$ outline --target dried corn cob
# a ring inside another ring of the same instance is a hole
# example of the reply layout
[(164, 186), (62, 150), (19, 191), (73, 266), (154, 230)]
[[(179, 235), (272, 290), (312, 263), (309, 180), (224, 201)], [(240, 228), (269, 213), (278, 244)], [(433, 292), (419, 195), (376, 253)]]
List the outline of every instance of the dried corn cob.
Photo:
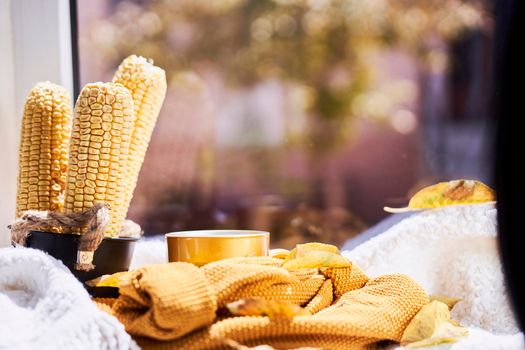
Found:
[(120, 208), (124, 211), (114, 214), (119, 216), (120, 220), (124, 220), (126, 216), (136, 185), (138, 177), (153, 130), (166, 94), (167, 86), (165, 72), (160, 68), (155, 66), (145, 58), (136, 55), (132, 55), (123, 60), (113, 78), (113, 82), (122, 84), (131, 92), (135, 105), (136, 122), (131, 141), (128, 157), (128, 162), (129, 166), (124, 187), (124, 204)]
[(72, 113), (70, 96), (66, 89), (58, 85), (48, 82), (40, 82), (30, 92), (25, 103), (22, 124), (19, 159), (19, 169), (16, 212), (18, 218), (25, 210), (44, 210), (63, 211), (64, 194), (68, 161), (68, 151), (71, 128), (71, 121)]
[(122, 185), (126, 177), (128, 152), (135, 119), (133, 100), (129, 91), (120, 84), (108, 83), (92, 83), (85, 86), (82, 90), (75, 106), (75, 113), (70, 148), (70, 164), (68, 173), (65, 200), (65, 207), (66, 213), (79, 212), (91, 207), (96, 203), (107, 203), (111, 209), (111, 223), (106, 233), (107, 236), (117, 236), (123, 223), (114, 213), (118, 213), (122, 204), (123, 196)]

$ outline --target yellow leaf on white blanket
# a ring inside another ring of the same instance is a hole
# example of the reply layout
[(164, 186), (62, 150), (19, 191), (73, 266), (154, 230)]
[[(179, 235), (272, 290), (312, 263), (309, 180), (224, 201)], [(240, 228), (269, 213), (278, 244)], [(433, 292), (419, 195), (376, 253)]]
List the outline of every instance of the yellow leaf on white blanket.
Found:
[(450, 310), (454, 309), (452, 308), (462, 299), (450, 297), (442, 295), (429, 295), (430, 302), (431, 301), (435, 301), (433, 300), (439, 301), (447, 305), (449, 309)]
[(459, 179), (447, 182), (441, 182), (424, 188), (417, 192), (409, 201), (408, 207), (404, 208), (395, 208), (385, 207), (384, 211), (395, 213), (454, 205), (461, 204), (470, 204), (496, 201), (495, 191), (488, 186), (479, 181)]
[(436, 331), (432, 337), (416, 342), (408, 344), (408, 348), (417, 348), (433, 346), (440, 344), (447, 343), (451, 343), (455, 342), (461, 338), (468, 336), (468, 331), (466, 328), (459, 326), (455, 326), (450, 323), (443, 323)]
[(414, 317), (403, 333), (401, 343), (411, 348), (415, 348), (433, 346), (438, 344), (455, 342), (459, 339), (468, 335), (468, 330), (460, 325), (455, 321), (451, 320), (449, 307), (445, 303), (435, 300), (422, 307), (420, 311)]

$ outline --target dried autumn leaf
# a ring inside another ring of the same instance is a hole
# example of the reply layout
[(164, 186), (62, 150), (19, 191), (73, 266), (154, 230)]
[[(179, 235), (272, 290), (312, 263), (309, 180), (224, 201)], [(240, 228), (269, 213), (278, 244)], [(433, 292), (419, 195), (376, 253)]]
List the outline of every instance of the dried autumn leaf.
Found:
[(95, 287), (117, 287), (117, 289), (120, 285), (120, 277), (128, 273), (129, 272), (120, 272), (110, 275), (104, 275), (89, 281), (85, 282), (88, 286)]
[(437, 329), (435, 334), (430, 338), (422, 340), (417, 342), (411, 343), (406, 346), (409, 348), (417, 348), (433, 346), (446, 343), (453, 343), (469, 334), (467, 329), (463, 327), (454, 325), (450, 323), (445, 323)]
[(414, 195), (406, 208), (396, 208), (384, 207), (385, 211), (393, 213), (405, 212), (407, 211), (434, 208), (452, 205), (491, 202), (496, 200), (495, 191), (481, 182), (473, 180), (465, 180), (455, 180), (447, 182), (443, 182), (423, 188)]
[(289, 255), (290, 251), (286, 249), (278, 248), (274, 249), (272, 249), (269, 251), (269, 255), (271, 258), (284, 259)]
[(294, 259), (298, 257), (302, 257), (306, 255), (312, 251), (324, 251), (339, 254), (339, 250), (336, 246), (328, 244), (321, 243), (315, 242), (308, 243), (302, 244), (297, 244), (295, 248), (290, 251), (288, 255), (285, 259), (285, 262)]
[(439, 301), (447, 305), (449, 309), (450, 310), (454, 309), (452, 308), (462, 299), (456, 298), (440, 295), (429, 295), (430, 302), (431, 301), (435, 301), (433, 300)]
[(351, 262), (344, 257), (338, 254), (322, 251), (310, 251), (307, 255), (290, 260), (284, 263), (283, 266), (286, 269), (291, 270), (311, 268), (330, 267), (347, 267), (351, 266)]
[(459, 326), (457, 322), (451, 320), (449, 307), (440, 301), (434, 300), (423, 307), (414, 317), (403, 333), (401, 341), (402, 344), (412, 348), (419, 347), (433, 346), (438, 344), (455, 342), (460, 338), (468, 335), (468, 331), (466, 328)]
[(231, 313), (235, 315), (246, 316), (267, 316), (271, 318), (281, 317), (290, 319), (295, 316), (304, 315), (310, 315), (306, 310), (297, 305), (285, 301), (275, 300), (269, 300), (257, 297), (250, 297), (226, 304), (226, 306)]
[(338, 248), (332, 245), (319, 243), (298, 244), (288, 255), (283, 263), (283, 267), (289, 270), (326, 267), (346, 267), (351, 266), (351, 262), (342, 256), (341, 256)]

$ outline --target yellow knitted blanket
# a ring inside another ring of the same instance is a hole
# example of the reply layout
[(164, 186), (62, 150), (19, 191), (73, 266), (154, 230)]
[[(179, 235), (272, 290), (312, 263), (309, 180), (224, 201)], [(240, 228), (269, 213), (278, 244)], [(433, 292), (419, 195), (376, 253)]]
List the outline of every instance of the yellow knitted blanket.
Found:
[[(381, 340), (399, 341), (409, 322), (429, 300), (424, 290), (410, 278), (404, 275), (387, 275), (370, 279), (356, 266), (332, 268), (312, 268), (289, 271), (281, 267), (283, 259), (262, 258), (237, 258), (218, 261), (199, 268), (193, 265), (181, 262), (143, 267), (124, 276), (121, 281), (119, 298), (110, 306), (106, 300), (101, 307), (118, 318), (143, 349), (231, 349), (228, 339), (249, 346), (266, 344), (279, 349), (287, 349), (308, 346), (330, 349), (372, 349)], [(227, 303), (250, 297), (259, 297), (269, 300), (280, 300), (302, 306), (312, 314), (307, 316), (296, 316), (290, 319), (261, 316), (231, 316), (225, 307)]]

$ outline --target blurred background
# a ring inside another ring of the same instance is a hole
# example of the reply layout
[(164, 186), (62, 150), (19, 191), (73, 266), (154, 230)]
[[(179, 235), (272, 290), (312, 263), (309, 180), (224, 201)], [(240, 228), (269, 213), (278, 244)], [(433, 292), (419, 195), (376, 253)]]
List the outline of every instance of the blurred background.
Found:
[(132, 53), (149, 57), (167, 72), (169, 90), (147, 153), (128, 217), (140, 224), (147, 235), (187, 229), (227, 228), (270, 230), (273, 247), (289, 248), (310, 240), (340, 245), (386, 217), (383, 206), (404, 207), (412, 194), (424, 185), (460, 178), (478, 179), (491, 184), (493, 123), (489, 108), (492, 29), (492, 2), (448, 0), (172, 0), (93, 0), (78, 2), (81, 83), (110, 80), (121, 59)]

